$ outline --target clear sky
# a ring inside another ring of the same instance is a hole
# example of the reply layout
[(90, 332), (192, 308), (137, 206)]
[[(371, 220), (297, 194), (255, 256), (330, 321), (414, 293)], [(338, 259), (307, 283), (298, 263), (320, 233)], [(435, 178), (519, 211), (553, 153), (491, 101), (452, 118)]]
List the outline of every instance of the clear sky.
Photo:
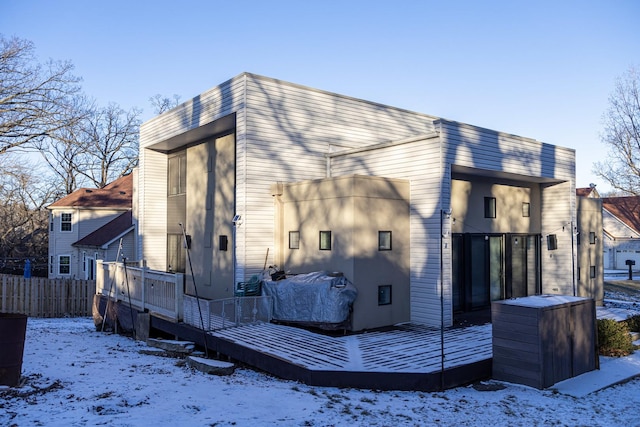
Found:
[(143, 120), (154, 116), (148, 99), (155, 94), (180, 95), (182, 102), (244, 71), (528, 137), (553, 144), (574, 148), (577, 152), (577, 187), (587, 186), (593, 181), (601, 191), (609, 188), (592, 174), (593, 163), (605, 157), (608, 148), (600, 142), (601, 120), (616, 79), (631, 66), (640, 66), (640, 0), (468, 1), (384, 1), (368, 0), (228, 1), (162, 0), (148, 1), (0, 0), (0, 33), (34, 41), (39, 57), (72, 60), (76, 74), (82, 77), (84, 92), (104, 105), (112, 101), (127, 109), (136, 106), (144, 109)]

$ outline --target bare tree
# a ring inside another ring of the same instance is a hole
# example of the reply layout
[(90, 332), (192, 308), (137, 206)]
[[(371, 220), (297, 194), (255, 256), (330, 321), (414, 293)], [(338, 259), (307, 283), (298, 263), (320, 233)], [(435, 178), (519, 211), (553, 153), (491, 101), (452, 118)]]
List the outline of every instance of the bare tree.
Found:
[(0, 258), (2, 262), (0, 266), (4, 272), (12, 269), (10, 262), (14, 262), (13, 268), (20, 268), (27, 257), (39, 266), (46, 265), (48, 246), (48, 213), (45, 206), (54, 201), (57, 195), (55, 189), (39, 175), (32, 165), (25, 165), (25, 159), (19, 162), (12, 158), (13, 154), (6, 154), (0, 163), (0, 167), (3, 172), (0, 176)]
[(36, 59), (33, 44), (29, 41), (17, 38), (6, 38), (0, 34), (0, 155), (21, 146), (28, 146), (35, 141), (67, 125), (71, 109), (70, 98), (80, 91), (79, 79), (71, 74), (73, 67), (70, 62), (49, 61), (44, 64), (39, 64)]
[(117, 177), (129, 173), (137, 165), (139, 132), (141, 109), (133, 108), (127, 111), (112, 103), (106, 107), (95, 110), (83, 123), (82, 128), (84, 145), (88, 148), (83, 155), (83, 159), (77, 170), (78, 174), (86, 178), (98, 188), (102, 188)]
[(38, 148), (45, 161), (63, 185), (67, 195), (82, 186), (101, 188), (118, 177), (130, 172), (137, 163), (138, 149), (138, 139), (140, 110), (136, 108), (126, 111), (114, 104), (101, 108), (96, 107), (83, 98), (78, 98), (76, 105), (77, 111), (83, 111), (81, 120), (77, 122), (70, 122), (68, 126), (58, 130), (40, 143)]
[(633, 195), (640, 195), (640, 70), (632, 67), (617, 81), (613, 92), (609, 98), (609, 107), (604, 116), (604, 129), (602, 140), (610, 149), (606, 161), (594, 163), (594, 173), (606, 180), (614, 190)]
[(154, 113), (158, 115), (163, 113), (179, 105), (180, 101), (180, 95), (175, 94), (170, 98), (157, 94), (149, 98), (149, 101), (154, 109)]

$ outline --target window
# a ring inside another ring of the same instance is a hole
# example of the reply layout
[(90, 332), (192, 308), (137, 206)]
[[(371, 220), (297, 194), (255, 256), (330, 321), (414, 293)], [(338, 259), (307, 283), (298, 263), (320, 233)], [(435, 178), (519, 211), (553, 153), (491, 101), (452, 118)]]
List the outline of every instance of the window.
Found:
[(557, 248), (557, 237), (555, 234), (551, 234), (547, 236), (547, 242), (548, 250), (556, 250)]
[(522, 205), (522, 217), (530, 217), (530, 203), (526, 202), (523, 202)]
[(590, 232), (589, 235), (589, 243), (591, 244), (595, 244), (596, 242), (596, 237), (595, 232)]
[(63, 232), (68, 232), (72, 231), (72, 214), (70, 213), (62, 213), (61, 216), (61, 226), (60, 230)]
[(54, 256), (50, 256), (50, 266), (49, 271), (52, 275), (54, 272), (54, 267), (55, 263), (54, 260)]
[(392, 232), (390, 231), (379, 231), (378, 234), (378, 250), (381, 251), (390, 251), (392, 248)]
[(594, 266), (590, 266), (590, 278), (595, 278), (596, 276), (596, 267)]
[(168, 196), (177, 195), (186, 193), (186, 153), (181, 153), (181, 154), (168, 158)]
[(184, 238), (182, 234), (167, 234), (167, 271), (174, 272), (184, 273), (186, 266), (186, 255), (184, 245)]
[(484, 200), (484, 217), (487, 218), (496, 218), (496, 198), (494, 197), (485, 197)]
[(52, 212), (50, 214), (50, 231), (53, 232), (54, 230), (54, 216)]
[(579, 245), (581, 244), (581, 233), (579, 232), (577, 233), (576, 234), (576, 244)]
[(380, 285), (382, 286), (378, 286), (378, 305), (390, 305), (392, 302), (392, 285)]
[(71, 257), (68, 255), (60, 255), (58, 258), (58, 264), (59, 274), (62, 275), (69, 275), (70, 273), (70, 265)]
[(331, 231), (320, 231), (320, 236), (319, 249), (322, 250), (331, 250)]
[(299, 249), (300, 239), (300, 232), (298, 231), (289, 231), (289, 249)]

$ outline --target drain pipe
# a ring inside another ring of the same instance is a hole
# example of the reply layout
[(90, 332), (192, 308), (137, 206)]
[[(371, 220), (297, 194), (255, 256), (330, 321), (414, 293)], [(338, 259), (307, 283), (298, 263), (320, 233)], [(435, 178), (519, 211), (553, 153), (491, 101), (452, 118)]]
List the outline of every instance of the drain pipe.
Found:
[(441, 345), (441, 390), (444, 391), (445, 387), (444, 373), (445, 367), (444, 334), (444, 295), (443, 284), (444, 263), (443, 258), (444, 252), (443, 248), (444, 242), (444, 222), (445, 212), (442, 208), (440, 211), (440, 297), (441, 319), (440, 337)]

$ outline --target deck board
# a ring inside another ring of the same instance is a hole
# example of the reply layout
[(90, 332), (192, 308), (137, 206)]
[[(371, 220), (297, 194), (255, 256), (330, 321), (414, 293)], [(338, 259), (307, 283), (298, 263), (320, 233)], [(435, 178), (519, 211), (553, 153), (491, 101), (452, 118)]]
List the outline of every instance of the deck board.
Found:
[[(377, 331), (345, 336), (329, 336), (294, 327), (268, 323), (260, 323), (210, 332), (214, 336), (290, 362), (310, 370), (327, 371), (350, 371), (408, 373), (426, 373), (437, 372), (442, 368), (441, 333), (439, 329), (415, 325), (400, 325), (389, 331)], [(491, 324), (457, 329), (446, 329), (444, 335), (444, 363), (445, 369), (469, 364), (492, 358)]]

